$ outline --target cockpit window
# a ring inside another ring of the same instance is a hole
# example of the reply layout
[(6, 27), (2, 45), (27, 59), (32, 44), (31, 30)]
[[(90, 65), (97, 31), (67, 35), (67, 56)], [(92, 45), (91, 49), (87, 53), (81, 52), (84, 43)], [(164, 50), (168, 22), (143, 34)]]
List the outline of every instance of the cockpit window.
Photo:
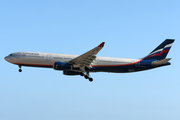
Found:
[(12, 54), (8, 55), (11, 56), (12, 56)]

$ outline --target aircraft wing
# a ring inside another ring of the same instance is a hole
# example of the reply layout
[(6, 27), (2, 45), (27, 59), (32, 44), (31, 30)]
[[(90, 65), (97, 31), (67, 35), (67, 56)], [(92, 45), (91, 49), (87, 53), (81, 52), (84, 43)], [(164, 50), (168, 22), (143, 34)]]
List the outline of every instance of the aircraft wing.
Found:
[(89, 51), (73, 59), (69, 61), (69, 63), (74, 65), (75, 66), (79, 66), (82, 71), (84, 72), (85, 71), (85, 67), (89, 68), (90, 69), (91, 68), (90, 65), (92, 62), (96, 57), (95, 55), (102, 49), (105, 43), (106, 42), (102, 42), (100, 45)]

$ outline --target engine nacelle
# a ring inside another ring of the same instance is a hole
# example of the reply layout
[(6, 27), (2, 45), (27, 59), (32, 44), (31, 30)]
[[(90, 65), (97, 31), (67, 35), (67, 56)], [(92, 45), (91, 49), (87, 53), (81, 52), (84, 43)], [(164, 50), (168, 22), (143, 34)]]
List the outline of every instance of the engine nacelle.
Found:
[(63, 73), (65, 75), (80, 75), (80, 72), (77, 72), (64, 70)]
[(56, 70), (72, 70), (72, 65), (64, 62), (54, 62), (53, 68)]

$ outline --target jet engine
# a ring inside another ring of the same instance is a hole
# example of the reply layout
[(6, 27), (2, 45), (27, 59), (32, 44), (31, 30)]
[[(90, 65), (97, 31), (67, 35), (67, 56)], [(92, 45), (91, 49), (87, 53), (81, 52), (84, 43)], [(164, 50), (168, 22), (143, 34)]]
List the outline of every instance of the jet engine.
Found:
[(72, 68), (73, 68), (71, 64), (63, 62), (54, 62), (53, 68), (56, 70), (72, 70)]

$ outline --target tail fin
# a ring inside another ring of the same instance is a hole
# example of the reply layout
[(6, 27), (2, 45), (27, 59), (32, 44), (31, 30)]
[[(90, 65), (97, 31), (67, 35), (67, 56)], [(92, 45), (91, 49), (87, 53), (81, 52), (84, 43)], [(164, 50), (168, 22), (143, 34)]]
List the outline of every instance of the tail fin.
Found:
[(166, 39), (165, 41), (160, 44), (157, 48), (153, 50), (150, 54), (143, 58), (144, 59), (155, 59), (160, 60), (165, 59), (174, 41), (174, 39)]

